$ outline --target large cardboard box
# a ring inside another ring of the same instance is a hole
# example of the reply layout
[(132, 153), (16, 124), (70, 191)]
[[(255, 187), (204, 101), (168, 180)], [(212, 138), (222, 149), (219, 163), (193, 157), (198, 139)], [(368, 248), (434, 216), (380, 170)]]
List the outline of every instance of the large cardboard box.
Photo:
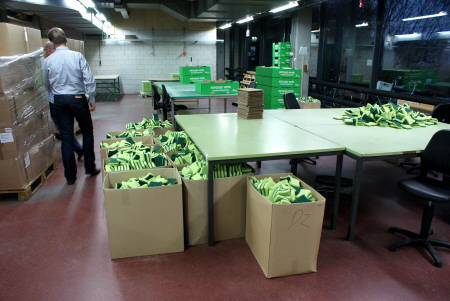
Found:
[[(287, 204), (274, 204), (264, 197), (253, 187), (248, 178), (247, 183), (246, 240), (265, 275), (269, 278), (305, 273), (316, 272), (317, 259), (322, 227), (325, 204), (325, 198), (307, 184), (301, 180), (301, 186), (312, 191), (312, 195), (318, 201), (309, 203)], [(280, 177), (290, 175), (294, 177), (291, 173), (263, 175), (255, 177), (259, 179), (272, 177), (275, 182), (279, 181)]]
[(28, 27), (24, 27), (25, 32), (26, 34), (25, 39), (26, 37), (26, 42), (27, 52), (25, 53), (30, 53), (41, 49), (42, 48), (41, 37), (41, 32), (40, 30)]
[(17, 117), (13, 94), (0, 94), (0, 127), (10, 127), (14, 124), (18, 122)]
[(303, 109), (320, 109), (321, 107), (321, 102), (319, 101), (317, 102), (299, 102), (300, 108)]
[(30, 161), (29, 154), (27, 153), (23, 156), (19, 156), (18, 158), (6, 160), (0, 160), (0, 170), (4, 172), (0, 172), (0, 190), (12, 190), (23, 189), (28, 183), (27, 172), (30, 167)]
[(32, 146), (48, 137), (44, 135), (41, 118), (41, 116), (35, 115), (24, 122), (10, 127), (0, 128), (0, 160), (13, 159), (23, 154), (31, 148)]
[(237, 93), (237, 89), (239, 89), (239, 83), (240, 82), (227, 80), (228, 81), (222, 82), (210, 82), (196, 81), (195, 84), (195, 90), (197, 93), (206, 95), (209, 94), (213, 95), (220, 94), (224, 94)]
[(12, 56), (27, 53), (27, 45), (25, 37), (25, 32), (23, 27), (16, 25), (8, 23), (0, 23), (0, 56)]
[[(108, 173), (104, 181), (104, 196), (108, 234), (111, 259), (168, 253), (184, 251), (183, 218), (183, 208), (181, 179), (175, 168), (165, 169), (148, 169)], [(175, 185), (145, 188), (127, 189), (113, 189), (115, 183), (125, 181), (131, 178), (144, 176), (150, 172), (155, 176), (160, 175), (165, 178), (176, 178), (177, 182)]]
[(33, 146), (28, 153), (30, 158), (30, 167), (27, 171), (27, 178), (29, 182), (33, 181), (38, 176), (52, 164), (56, 161), (55, 142), (54, 137), (53, 135), (39, 143)]
[[(234, 177), (214, 179), (214, 241), (221, 241), (245, 236), (246, 189), (247, 191), (246, 181), (248, 175)], [(187, 180), (183, 178), (183, 199), (185, 212), (184, 213), (187, 245), (193, 245), (207, 243), (208, 239), (208, 225), (207, 180)], [(178, 169), (182, 169), (181, 165)]]

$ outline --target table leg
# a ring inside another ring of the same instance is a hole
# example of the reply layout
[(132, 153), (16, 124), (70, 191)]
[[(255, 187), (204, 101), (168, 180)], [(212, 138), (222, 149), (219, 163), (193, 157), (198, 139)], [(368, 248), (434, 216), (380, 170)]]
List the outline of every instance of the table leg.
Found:
[(171, 100), (171, 104), (172, 124), (173, 126), (175, 123), (175, 116), (174, 118), (175, 112), (174, 108), (175, 104), (174, 106), (175, 99), (172, 98)]
[(207, 189), (208, 205), (208, 243), (209, 247), (214, 246), (214, 200), (213, 198), (214, 194), (213, 169), (214, 165), (210, 162), (208, 160), (208, 185)]
[(348, 224), (347, 240), (352, 241), (353, 239), (355, 224), (358, 204), (360, 188), (362, 172), (363, 165), (363, 161), (361, 160), (357, 160), (356, 163), (356, 168), (355, 173), (354, 180), (351, 203), (350, 209), (349, 226)]
[(338, 154), (340, 155), (337, 155), (336, 167), (335, 180), (335, 184), (334, 199), (332, 212), (331, 221), (331, 229), (334, 230), (336, 229), (337, 220), (339, 203), (340, 193), (341, 178), (343, 161), (343, 154)]
[(208, 99), (209, 103), (208, 111), (210, 114), (211, 108), (211, 98)]
[(227, 113), (227, 98), (224, 98), (224, 113)]

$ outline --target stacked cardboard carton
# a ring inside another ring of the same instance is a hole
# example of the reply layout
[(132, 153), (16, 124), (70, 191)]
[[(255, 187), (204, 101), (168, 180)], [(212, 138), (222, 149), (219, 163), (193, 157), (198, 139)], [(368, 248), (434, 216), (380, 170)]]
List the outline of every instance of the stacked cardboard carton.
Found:
[(50, 116), (46, 89), (43, 87), (41, 66), (43, 54), (41, 46), (41, 40), (40, 31), (4, 23), (0, 23), (2, 40), (0, 53), (5, 56), (0, 56), (0, 170), (9, 171), (0, 174), (0, 190), (15, 190), (22, 189), (32, 182), (48, 167), (54, 162), (55, 158), (53, 135), (51, 133)]
[(298, 98), (300, 95), (301, 77), (301, 73), (299, 69), (274, 67), (256, 67), (256, 80), (258, 83), (258, 88), (264, 89), (264, 105), (265, 109), (285, 109), (283, 97), (284, 93), (293, 92)]
[(291, 46), (290, 42), (279, 42), (277, 43), (273, 43), (272, 46), (272, 64), (273, 66), (282, 67), (291, 67)]
[(264, 108), (263, 99), (264, 91), (260, 89), (248, 88), (238, 89), (238, 116), (247, 119), (263, 119), (263, 112)]
[(180, 82), (186, 84), (193, 83), (197, 81), (202, 81), (206, 79), (211, 80), (210, 66), (198, 66), (194, 67), (188, 66), (180, 66), (179, 68)]

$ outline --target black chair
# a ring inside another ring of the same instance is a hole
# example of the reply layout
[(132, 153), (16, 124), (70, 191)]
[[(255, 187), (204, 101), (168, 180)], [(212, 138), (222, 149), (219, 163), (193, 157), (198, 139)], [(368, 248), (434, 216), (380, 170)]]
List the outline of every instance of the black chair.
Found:
[[(250, 82), (249, 86), (247, 87), (250, 88), (256, 88), (257, 84), (256, 82)], [(238, 102), (232, 102), (232, 105), (236, 107), (238, 107)]]
[(399, 181), (397, 186), (410, 195), (423, 200), (427, 202), (423, 210), (420, 233), (417, 234), (410, 231), (394, 227), (389, 228), (390, 233), (398, 232), (408, 237), (408, 239), (394, 243), (389, 246), (389, 251), (395, 251), (397, 248), (410, 245), (424, 247), (434, 259), (434, 265), (437, 267), (442, 267), (442, 261), (433, 246), (450, 248), (450, 243), (428, 237), (433, 233), (431, 226), (434, 210), (433, 202), (446, 203), (450, 203), (450, 183), (447, 181), (441, 181), (427, 176), (427, 171), (432, 170), (442, 173), (445, 175), (450, 175), (450, 130), (441, 130), (434, 134), (421, 156), (421, 174), (416, 177)]
[[(295, 93), (284, 93), (283, 98), (286, 109), (300, 109), (300, 106), (294, 94)], [(306, 157), (303, 158), (293, 159), (290, 162), (291, 166), (300, 162), (308, 162), (314, 164), (312, 165), (316, 165), (317, 163), (314, 159)], [(293, 171), (293, 168), (291, 168), (291, 171)]]
[[(161, 96), (158, 91), (158, 88), (154, 85), (152, 85), (152, 92), (153, 106), (155, 111), (162, 111), (163, 116), (163, 120), (167, 120), (167, 103), (164, 103), (164, 96), (162, 100), (161, 101)], [(162, 85), (163, 89), (163, 96), (164, 94), (164, 90), (168, 97), (167, 91), (165, 91), (165, 87), (166, 86)], [(169, 101), (170, 103), (170, 99), (169, 97)]]
[[(440, 104), (436, 106), (432, 112), (431, 116), (441, 122), (450, 124), (450, 104)], [(416, 170), (420, 170), (421, 166), (419, 163), (411, 162), (403, 162), (398, 165), (401, 166), (411, 166), (411, 168), (407, 170), (407, 173), (411, 173)], [(437, 177), (437, 173), (431, 170), (430, 169), (429, 173), (436, 177)]]

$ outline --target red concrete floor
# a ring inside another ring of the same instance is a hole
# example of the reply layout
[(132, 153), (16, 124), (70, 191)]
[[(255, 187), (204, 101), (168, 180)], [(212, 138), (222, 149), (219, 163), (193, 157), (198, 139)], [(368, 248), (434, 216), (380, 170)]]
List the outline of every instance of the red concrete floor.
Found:
[[(394, 253), (387, 250), (388, 245), (404, 238), (400, 235), (387, 232), (391, 225), (418, 231), (423, 203), (418, 200), (411, 200), (395, 186), (397, 181), (412, 176), (405, 173), (405, 169), (389, 162), (374, 162), (365, 164), (354, 241), (345, 240), (350, 199), (342, 197), (337, 231), (329, 230), (331, 202), (327, 204), (316, 273), (270, 279), (266, 279), (244, 238), (220, 242), (213, 247), (203, 245), (188, 247), (184, 252), (115, 260), (110, 260), (102, 190), (101, 177), (83, 177), (83, 165), (79, 163), (79, 175), (75, 185), (66, 186), (60, 155), (60, 142), (57, 143), (58, 168), (28, 202), (18, 202), (14, 195), (0, 198), (0, 300), (65, 300), (317, 300), (450, 300), (450, 251), (442, 249), (437, 250), (443, 261), (443, 269), (435, 268), (425, 250), (408, 247), (399, 249)], [(129, 95), (116, 102), (99, 102), (93, 117), (97, 144), (107, 132), (125, 130), (125, 123), (139, 121), (153, 113), (150, 98)], [(299, 164), (299, 177), (312, 184), (315, 175), (334, 172), (335, 158), (319, 157), (317, 165)], [(438, 204), (433, 222), (434, 236), (450, 242), (450, 207)], [(263, 162), (259, 174), (289, 172), (288, 161)], [(352, 177), (354, 161), (344, 158), (344, 176)], [(223, 101), (213, 101), (213, 112), (223, 112)], [(230, 100), (229, 111), (236, 112)]]

